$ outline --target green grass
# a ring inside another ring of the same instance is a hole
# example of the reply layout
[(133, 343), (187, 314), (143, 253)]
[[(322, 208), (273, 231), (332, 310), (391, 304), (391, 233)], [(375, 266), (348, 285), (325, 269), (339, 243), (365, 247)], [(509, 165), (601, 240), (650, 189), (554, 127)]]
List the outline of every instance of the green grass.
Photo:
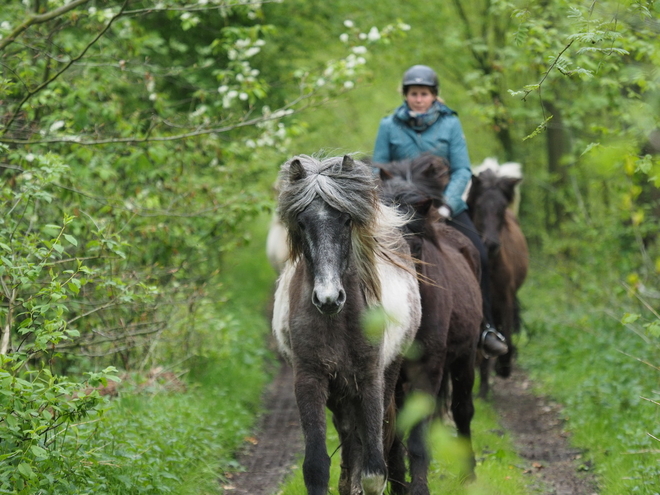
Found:
[[(472, 423), (473, 443), (477, 461), (477, 481), (463, 485), (459, 480), (461, 451), (462, 447), (454, 434), (453, 425), (448, 426), (436, 421), (431, 429), (430, 440), (433, 451), (433, 459), (429, 473), (429, 488), (432, 493), (441, 493), (449, 495), (520, 495), (527, 493), (523, 477), (524, 463), (515, 453), (509, 436), (499, 426), (496, 414), (488, 403), (477, 399), (475, 403), (476, 413)], [(328, 414), (328, 431), (327, 446), (329, 454), (332, 454), (330, 493), (337, 493), (339, 473), (339, 456), (337, 435)], [(279, 495), (306, 495), (300, 461), (291, 476), (280, 490)]]
[(660, 360), (660, 346), (641, 332), (636, 333), (622, 325), (619, 320), (632, 304), (622, 293), (606, 289), (617, 285), (601, 278), (599, 291), (591, 294), (573, 289), (554, 271), (539, 267), (522, 291), (526, 332), (520, 347), (519, 362), (528, 370), (538, 386), (538, 391), (549, 395), (564, 405), (563, 414), (574, 445), (586, 451), (584, 469), (593, 470), (598, 477), (601, 495), (619, 495), (625, 493), (660, 494), (660, 443), (649, 436), (660, 437), (660, 406), (644, 399), (660, 400), (660, 371), (643, 362), (657, 365)]
[(226, 262), (227, 268), (220, 281), (222, 299), (206, 301), (196, 314), (194, 338), (202, 340), (203, 350), (178, 367), (187, 370), (185, 392), (157, 389), (150, 393), (133, 393), (128, 385), (84, 448), (97, 452), (101, 456), (92, 478), (75, 493), (112, 494), (147, 494), (208, 495), (222, 493), (221, 481), (225, 473), (242, 469), (233, 458), (250, 434), (261, 406), (260, 399), (263, 388), (271, 377), (273, 354), (264, 344), (269, 333), (266, 309), (275, 275), (267, 262), (263, 248), (268, 219), (265, 215), (256, 221), (252, 241), (229, 255)]

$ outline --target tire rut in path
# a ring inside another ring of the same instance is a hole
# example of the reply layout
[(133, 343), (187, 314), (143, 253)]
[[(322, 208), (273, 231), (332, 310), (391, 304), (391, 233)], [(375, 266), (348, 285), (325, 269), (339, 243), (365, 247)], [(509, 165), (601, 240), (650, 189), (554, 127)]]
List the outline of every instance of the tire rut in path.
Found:
[[(579, 450), (571, 447), (563, 430), (560, 415), (560, 406), (546, 398), (534, 395), (531, 391), (531, 382), (523, 371), (515, 367), (510, 378), (502, 379), (494, 376), (492, 388), (492, 404), (499, 415), (501, 425), (510, 433), (519, 456), (529, 463), (524, 472), (531, 477), (528, 484), (535, 494), (552, 495), (597, 495), (597, 487), (593, 475), (579, 471), (580, 466), (584, 467)], [(233, 475), (230, 484), (224, 486), (226, 495), (274, 495), (302, 452), (303, 444), (298, 412), (293, 391), (293, 373), (288, 365), (282, 364), (278, 374), (268, 388), (264, 398), (264, 413), (259, 420), (254, 443), (249, 445), (239, 454), (238, 459), (245, 471)]]
[(246, 470), (233, 475), (229, 485), (224, 485), (225, 495), (274, 495), (284, 479), (291, 471), (302, 451), (303, 443), (298, 411), (293, 390), (293, 373), (291, 367), (282, 362), (279, 372), (267, 388), (264, 398), (264, 413), (259, 419), (254, 440), (238, 456), (238, 461)]
[(597, 488), (594, 476), (590, 473), (583, 470), (591, 468), (581, 460), (581, 450), (571, 447), (563, 428), (559, 405), (545, 397), (536, 395), (531, 392), (531, 382), (523, 371), (515, 367), (511, 376), (506, 379), (495, 377), (493, 381), (492, 403), (500, 418), (500, 423), (510, 433), (519, 456), (530, 463), (524, 473), (533, 478), (528, 483), (536, 492), (549, 495), (597, 495)]

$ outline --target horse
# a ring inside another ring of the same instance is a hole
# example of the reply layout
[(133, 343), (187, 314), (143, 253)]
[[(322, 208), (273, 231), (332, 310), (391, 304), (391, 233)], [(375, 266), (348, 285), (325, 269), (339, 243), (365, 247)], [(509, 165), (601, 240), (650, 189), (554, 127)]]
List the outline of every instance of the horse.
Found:
[(286, 235), (287, 236), (286, 230), (284, 226), (277, 215), (276, 213), (271, 219), (266, 241), (266, 252), (268, 261), (277, 274), (281, 273), (282, 270), (289, 255), (289, 252)]
[[(385, 409), (392, 403), (403, 352), (411, 343), (421, 320), (421, 303), (414, 265), (401, 231), (405, 221), (396, 210), (381, 203), (377, 195), (377, 183), (370, 166), (349, 156), (323, 158), (298, 155), (281, 166), (278, 213), (288, 235), (290, 253), (278, 280), (274, 301), (273, 329), (280, 351), (293, 367), (295, 394), (305, 441), (303, 469), (304, 482), (309, 495), (328, 494), (330, 459), (327, 453), (325, 407), (330, 410), (341, 441), (341, 472), (338, 491), (342, 495), (382, 495), (388, 482), (385, 455), (385, 425), (394, 426), (394, 418), (385, 419)], [(369, 315), (378, 313), (384, 322), (381, 333), (365, 332), (362, 323)]]
[[(495, 363), (495, 371), (499, 376), (508, 377), (511, 373), (512, 359), (516, 351), (511, 335), (520, 330), (520, 307), (517, 294), (527, 275), (529, 259), (527, 243), (516, 216), (510, 207), (515, 202), (517, 186), (523, 180), (518, 170), (514, 176), (503, 175), (506, 171), (490, 166), (473, 176), (467, 200), (470, 215), (488, 251), (488, 267), (490, 275), (492, 312), (495, 326), (504, 336), (509, 349), (508, 353), (498, 357)], [(480, 396), (485, 398), (489, 390), (490, 360), (484, 359), (480, 366)]]
[[(422, 320), (413, 345), (414, 351), (404, 358), (400, 373), (399, 390), (409, 394), (420, 392), (439, 400), (437, 406), (443, 406), (442, 400), (449, 392), (449, 377), (451, 380), (451, 411), (459, 436), (466, 440), (467, 450), (463, 479), (474, 479), (475, 459), (471, 444), (471, 423), (474, 413), (472, 390), (475, 378), (477, 348), (482, 317), (482, 303), (479, 285), (479, 255), (469, 239), (444, 223), (437, 210), (448, 176), (448, 166), (443, 159), (428, 154), (413, 160), (380, 165), (382, 186), (381, 197), (388, 203), (397, 205), (411, 219), (407, 224), (407, 236), (412, 256), (416, 259), (422, 307)], [(425, 433), (434, 414), (430, 414), (412, 427), (407, 442), (410, 468), (410, 494), (425, 495), (429, 493), (427, 480), (430, 455)], [(389, 457), (391, 477), (398, 482), (392, 484), (394, 493), (406, 493), (405, 468), (400, 441), (392, 447)]]

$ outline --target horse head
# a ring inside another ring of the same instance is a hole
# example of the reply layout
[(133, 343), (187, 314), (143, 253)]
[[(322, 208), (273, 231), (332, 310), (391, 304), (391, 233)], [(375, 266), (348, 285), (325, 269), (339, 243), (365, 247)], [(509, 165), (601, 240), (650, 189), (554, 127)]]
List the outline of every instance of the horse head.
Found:
[(371, 203), (375, 198), (373, 179), (368, 166), (354, 161), (348, 154), (339, 161), (320, 162), (303, 155), (288, 162), (283, 170), (282, 191), (280, 195), (280, 214), (288, 230), (292, 259), (304, 258), (313, 277), (312, 303), (324, 315), (335, 315), (342, 311), (347, 298), (342, 279), (349, 267), (353, 252), (353, 231), (356, 224), (359, 228), (370, 222), (369, 213), (361, 210), (373, 210)]
[(440, 206), (444, 201), (444, 191), (449, 181), (449, 164), (445, 159), (428, 153), (425, 153), (415, 158), (377, 165), (380, 170), (380, 178), (383, 183), (395, 177), (399, 178), (415, 185), (416, 189), (422, 194), (428, 198), (432, 199), (435, 206)]
[(467, 199), (467, 203), (472, 215), (475, 226), (481, 235), (484, 243), (489, 253), (489, 257), (497, 255), (501, 246), (500, 232), (505, 222), (505, 216), (507, 208), (513, 201), (515, 192), (515, 187), (522, 179), (518, 177), (505, 177), (499, 176), (492, 170), (486, 169), (478, 175), (473, 176), (470, 191)]

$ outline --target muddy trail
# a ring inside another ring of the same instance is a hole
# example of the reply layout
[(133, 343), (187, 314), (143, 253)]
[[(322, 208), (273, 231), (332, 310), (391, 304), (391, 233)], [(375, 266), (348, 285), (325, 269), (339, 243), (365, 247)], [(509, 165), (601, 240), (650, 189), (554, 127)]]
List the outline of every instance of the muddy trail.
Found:
[[(569, 445), (566, 432), (562, 428), (560, 406), (547, 398), (533, 394), (531, 382), (522, 370), (515, 368), (511, 377), (505, 380), (495, 377), (492, 388), (492, 403), (499, 415), (501, 426), (510, 433), (519, 456), (526, 461), (525, 475), (529, 476), (530, 493), (548, 495), (595, 495), (597, 491), (596, 483), (581, 457), (581, 453)], [(239, 454), (239, 462), (246, 468), (245, 472), (230, 475), (229, 482), (223, 485), (226, 494), (247, 495), (276, 495), (280, 484), (289, 473), (302, 453), (302, 438), (293, 391), (291, 368), (283, 364), (281, 369), (266, 391), (264, 398), (264, 413), (261, 417), (254, 437), (247, 439), (245, 449)]]

